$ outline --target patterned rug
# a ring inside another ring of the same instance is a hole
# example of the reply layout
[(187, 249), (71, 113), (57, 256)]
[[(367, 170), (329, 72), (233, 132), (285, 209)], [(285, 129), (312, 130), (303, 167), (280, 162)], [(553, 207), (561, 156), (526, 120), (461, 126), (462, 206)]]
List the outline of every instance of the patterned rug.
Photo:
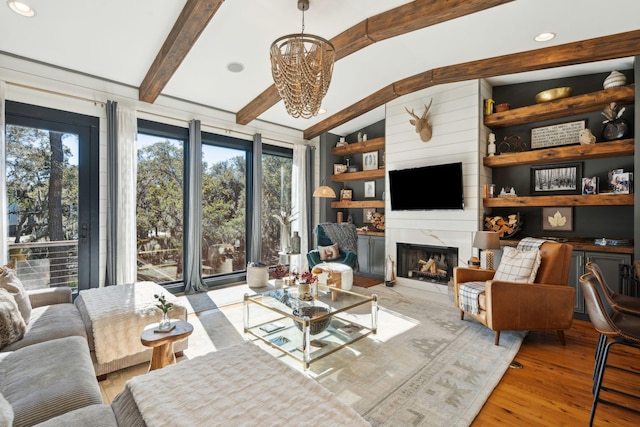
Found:
[[(375, 286), (360, 292), (379, 294), (379, 329), (377, 335), (373, 335), (312, 364), (308, 373), (365, 417), (373, 426), (467, 426), (472, 422), (514, 358), (525, 336), (525, 332), (505, 332), (501, 334), (500, 346), (493, 346), (493, 332), (472, 320), (460, 321), (458, 310), (444, 297), (438, 302), (401, 294), (397, 289)], [(196, 327), (185, 356), (191, 357), (242, 342), (242, 308), (237, 306), (190, 316)], [(279, 355), (280, 360), (302, 371), (302, 365), (290, 357)]]

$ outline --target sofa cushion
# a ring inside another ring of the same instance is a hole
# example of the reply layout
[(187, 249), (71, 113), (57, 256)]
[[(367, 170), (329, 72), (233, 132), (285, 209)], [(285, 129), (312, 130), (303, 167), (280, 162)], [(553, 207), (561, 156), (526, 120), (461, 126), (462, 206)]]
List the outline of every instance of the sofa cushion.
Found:
[(3, 357), (0, 363), (0, 391), (11, 405), (14, 413), (14, 427), (31, 426), (70, 411), (90, 405), (103, 403), (90, 356), (86, 339), (81, 337), (66, 337), (24, 347)]
[(19, 309), (26, 324), (30, 323), (30, 317), (32, 308), (30, 300), (20, 280), (16, 275), (15, 271), (5, 266), (0, 266), (0, 288), (4, 288), (13, 295), (17, 303)]
[(0, 288), (0, 349), (21, 339), (25, 333), (26, 325), (15, 300), (12, 294), (3, 288)]
[(539, 250), (522, 251), (512, 247), (504, 247), (503, 254), (500, 263), (493, 278), (494, 280), (515, 282), (532, 283), (534, 282), (539, 267), (541, 262), (541, 256)]
[(12, 426), (14, 417), (13, 410), (11, 406), (7, 400), (6, 400), (2, 394), (0, 394), (0, 426)]
[(338, 258), (339, 256), (339, 252), (338, 245), (337, 243), (329, 246), (318, 246), (318, 248), (320, 255), (320, 259), (323, 261), (334, 260)]
[(113, 411), (110, 405), (102, 404), (96, 404), (74, 410), (58, 416), (36, 425), (36, 427), (85, 427), (89, 426), (94, 427), (117, 427), (118, 425)]
[(41, 307), (37, 307), (32, 310), (32, 320), (27, 324), (26, 331), (22, 339), (2, 349), (2, 351), (13, 351), (31, 345), (54, 339), (71, 336), (78, 336), (86, 339), (86, 335), (85, 326), (79, 312), (73, 303), (64, 303)]

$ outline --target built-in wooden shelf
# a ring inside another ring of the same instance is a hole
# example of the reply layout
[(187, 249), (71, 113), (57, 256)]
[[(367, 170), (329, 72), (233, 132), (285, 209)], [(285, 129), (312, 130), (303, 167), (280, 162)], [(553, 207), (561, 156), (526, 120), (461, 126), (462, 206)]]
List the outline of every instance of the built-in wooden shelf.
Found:
[(578, 115), (601, 110), (611, 102), (615, 102), (622, 105), (633, 103), (635, 98), (635, 83), (625, 86), (617, 87), (595, 92), (552, 101), (491, 114), (485, 117), (484, 124), (491, 128), (501, 128), (515, 125), (528, 124), (541, 121)]
[[(574, 250), (580, 250), (598, 252), (614, 253), (633, 254), (634, 252), (634, 245), (626, 246), (620, 246), (598, 245), (594, 243), (594, 238), (572, 238), (563, 243), (570, 244)], [(512, 246), (516, 247), (519, 242), (519, 239), (507, 239), (499, 241), (503, 245)]]
[(385, 200), (365, 200), (363, 201), (335, 201), (331, 202), (331, 208), (341, 208), (345, 209), (352, 208), (385, 208)]
[(616, 205), (621, 206), (634, 204), (634, 194), (597, 194), (588, 196), (578, 195), (533, 196), (523, 197), (505, 197), (487, 198), (483, 199), (483, 207), (531, 207), (576, 206), (605, 206)]
[(385, 177), (385, 169), (376, 169), (374, 170), (369, 170), (356, 172), (352, 172), (339, 174), (335, 174), (331, 176), (331, 180), (335, 182), (346, 182), (367, 180), (376, 179), (380, 179)]
[(337, 155), (341, 155), (345, 156), (360, 153), (379, 150), (384, 149), (385, 145), (385, 137), (378, 137), (370, 140), (348, 144), (344, 146), (331, 148), (331, 153)]
[(575, 161), (589, 159), (630, 156), (634, 155), (634, 138), (586, 145), (578, 145), (549, 148), (516, 153), (507, 153), (483, 158), (484, 166), (494, 168), (545, 163), (558, 163), (568, 161)]
[(358, 230), (357, 233), (358, 235), (375, 236), (384, 236), (384, 231), (366, 231)]

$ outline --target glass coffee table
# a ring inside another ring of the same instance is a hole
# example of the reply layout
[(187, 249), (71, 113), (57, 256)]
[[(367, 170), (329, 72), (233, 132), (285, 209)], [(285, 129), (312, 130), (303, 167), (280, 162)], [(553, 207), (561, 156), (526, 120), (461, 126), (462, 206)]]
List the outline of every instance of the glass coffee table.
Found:
[[(312, 298), (305, 294), (306, 298), (301, 298), (295, 286), (278, 289), (270, 289), (262, 293), (244, 296), (244, 333), (255, 337), (266, 344), (302, 362), (305, 370), (315, 361), (325, 357), (359, 340), (377, 332), (377, 318), (378, 314), (377, 295), (367, 296), (354, 292), (321, 285), (312, 289)], [(332, 293), (338, 297), (332, 301)]]

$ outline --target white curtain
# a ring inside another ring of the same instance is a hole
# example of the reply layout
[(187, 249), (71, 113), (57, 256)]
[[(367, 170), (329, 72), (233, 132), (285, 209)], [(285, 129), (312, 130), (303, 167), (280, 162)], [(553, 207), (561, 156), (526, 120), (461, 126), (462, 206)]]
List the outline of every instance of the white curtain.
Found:
[(202, 157), (201, 124), (200, 120), (192, 120), (189, 124), (189, 143), (187, 149), (187, 170), (186, 193), (189, 206), (185, 220), (184, 252), (184, 267), (183, 271), (185, 288), (185, 294), (208, 291), (207, 286), (203, 283), (201, 271), (202, 257)]
[(137, 278), (136, 187), (137, 181), (137, 120), (135, 111), (128, 108), (118, 107), (116, 102), (108, 101), (107, 106), (108, 154), (108, 177), (107, 264), (106, 285), (116, 285), (134, 283)]
[(291, 257), (291, 267), (294, 271), (301, 272), (308, 271), (308, 264), (306, 255), (309, 250), (309, 235), (307, 226), (309, 219), (309, 206), (308, 202), (309, 186), (307, 177), (309, 174), (307, 160), (308, 146), (296, 143), (293, 148), (292, 189), (292, 214), (295, 220), (293, 224), (293, 231), (298, 231), (301, 238), (301, 245), (300, 256)]
[(8, 261), (7, 245), (8, 235), (8, 226), (7, 221), (8, 217), (7, 206), (6, 169), (6, 144), (5, 137), (6, 133), (5, 124), (5, 112), (6, 84), (4, 81), (0, 81), (0, 229), (1, 227), (0, 236), (0, 264), (5, 265)]

